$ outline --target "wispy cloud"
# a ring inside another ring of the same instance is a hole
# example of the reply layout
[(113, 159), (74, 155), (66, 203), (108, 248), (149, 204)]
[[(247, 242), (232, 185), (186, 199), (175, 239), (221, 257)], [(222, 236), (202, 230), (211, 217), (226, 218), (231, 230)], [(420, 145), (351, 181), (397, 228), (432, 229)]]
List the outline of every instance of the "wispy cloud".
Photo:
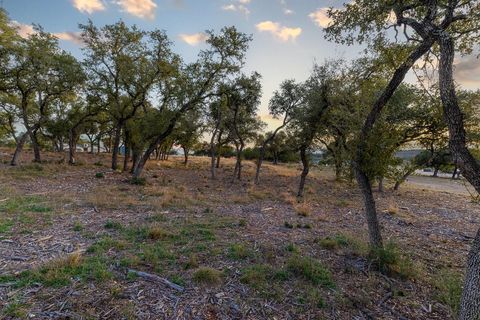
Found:
[(257, 24), (256, 27), (258, 31), (264, 32), (268, 32), (274, 35), (278, 39), (284, 42), (286, 42), (290, 40), (294, 40), (302, 33), (302, 29), (298, 27), (296, 28), (292, 28), (283, 26), (279, 23), (270, 21), (265, 21)]
[(286, 0), (280, 0), (280, 3), (283, 9), (284, 14), (287, 15), (291, 15), (295, 13), (295, 12), (288, 7), (287, 2)]
[(73, 5), (78, 11), (86, 13), (91, 14), (97, 11), (102, 11), (106, 9), (105, 5), (104, 4), (101, 0), (72, 0)]
[(81, 37), (81, 33), (79, 32), (71, 32), (67, 31), (67, 32), (54, 33), (53, 35), (59, 39), (59, 40), (68, 41), (72, 42), (78, 45), (83, 45), (84, 43)]
[(195, 46), (199, 44), (200, 43), (205, 42), (208, 38), (208, 36), (204, 33), (196, 33), (194, 34), (180, 34), (179, 36), (181, 40), (188, 44), (192, 46)]
[(121, 7), (123, 11), (138, 17), (151, 20), (155, 18), (155, 12), (158, 5), (152, 0), (118, 0), (114, 2)]
[(36, 33), (36, 32), (33, 26), (28, 24), (23, 24), (17, 21), (13, 20), (11, 23), (12, 26), (17, 29), (18, 35), (22, 37), (23, 38), (27, 38), (32, 34)]
[(250, 11), (247, 6), (251, 1), (252, 0), (237, 0), (236, 3), (232, 3), (221, 6), (222, 10), (227, 11), (240, 12), (247, 16), (250, 14)]
[(322, 28), (326, 28), (332, 23), (332, 19), (328, 16), (327, 11), (328, 13), (329, 8), (320, 8), (316, 10), (316, 11), (309, 14), (310, 19), (318, 26)]

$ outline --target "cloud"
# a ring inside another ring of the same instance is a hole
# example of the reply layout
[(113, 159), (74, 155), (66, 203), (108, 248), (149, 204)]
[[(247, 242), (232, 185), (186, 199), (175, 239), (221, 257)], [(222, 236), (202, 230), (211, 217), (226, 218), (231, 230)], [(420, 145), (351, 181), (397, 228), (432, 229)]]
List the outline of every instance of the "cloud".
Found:
[(475, 54), (470, 56), (462, 57), (456, 59), (454, 72), (456, 80), (461, 83), (470, 87), (474, 87), (480, 85), (480, 64), (479, 60)]
[(280, 0), (280, 3), (283, 9), (283, 13), (286, 15), (291, 15), (295, 13), (294, 11), (289, 8), (288, 7), (286, 0)]
[(155, 18), (155, 11), (158, 5), (152, 0), (119, 0), (114, 2), (121, 7), (123, 11), (127, 12), (137, 17), (149, 19), (151, 20)]
[(308, 15), (313, 22), (318, 26), (322, 28), (326, 28), (327, 27), (331, 24), (332, 20), (333, 19), (329, 18), (327, 13), (329, 9), (330, 8), (320, 8), (313, 12)]
[(247, 16), (250, 14), (250, 11), (247, 6), (251, 1), (252, 0), (237, 0), (238, 3), (232, 3), (225, 5), (221, 6), (222, 10), (227, 11), (240, 12)]
[(278, 39), (284, 42), (291, 40), (295, 40), (302, 32), (302, 28), (291, 28), (282, 26), (280, 23), (269, 21), (265, 21), (257, 24), (256, 27), (258, 31), (264, 32), (268, 32), (274, 35)]
[(27, 38), (31, 35), (37, 33), (32, 25), (24, 24), (21, 23), (17, 21), (13, 20), (11, 23), (12, 26), (17, 29), (18, 35), (22, 37), (23, 38)]
[(73, 4), (74, 7), (81, 12), (91, 14), (97, 11), (102, 11), (106, 9), (105, 6), (101, 0), (72, 0)]
[(81, 37), (81, 33), (79, 32), (67, 32), (54, 33), (53, 35), (59, 39), (59, 40), (68, 41), (72, 42), (78, 45), (83, 45), (84, 43)]
[(192, 46), (195, 46), (202, 42), (206, 41), (208, 38), (208, 36), (204, 33), (196, 33), (194, 34), (180, 34), (179, 36), (181, 40)]

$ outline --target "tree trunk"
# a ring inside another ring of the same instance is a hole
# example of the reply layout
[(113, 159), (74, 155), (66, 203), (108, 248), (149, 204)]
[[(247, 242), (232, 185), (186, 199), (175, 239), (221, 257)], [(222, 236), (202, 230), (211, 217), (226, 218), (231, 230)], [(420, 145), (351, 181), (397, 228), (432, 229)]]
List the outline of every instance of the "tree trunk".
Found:
[(259, 151), (259, 156), (256, 167), (255, 184), (258, 185), (259, 183), (259, 177), (262, 164), (264, 159), (265, 153), (265, 146), (262, 146)]
[(28, 133), (24, 133), (19, 139), (16, 145), (16, 148), (14, 154), (10, 163), (11, 166), (15, 166), (18, 164), (18, 160), (23, 149), (25, 143), (28, 137)]
[(76, 145), (77, 139), (78, 141), (77, 135), (74, 129), (70, 129), (69, 132), (69, 164), (72, 165), (76, 164), (75, 153), (76, 155)]
[(300, 198), (304, 196), (304, 190), (307, 174), (308, 176), (309, 170), (309, 163), (308, 156), (306, 150), (303, 146), (300, 150), (300, 155), (303, 167), (302, 171), (301, 176), (297, 197), (301, 197)]
[(375, 202), (372, 191), (370, 180), (363, 170), (360, 169), (357, 164), (354, 164), (354, 168), (357, 182), (363, 195), (367, 222), (369, 233), (369, 241), (371, 249), (378, 248), (383, 248), (383, 244), (380, 227), (377, 215)]
[(184, 165), (187, 166), (188, 162), (189, 154), (189, 150), (187, 148), (183, 147), (182, 148), (184, 152)]
[[(447, 32), (443, 32), (439, 37), (440, 51), (439, 76), (439, 85), (444, 115), (446, 121), (449, 129), (449, 147), (456, 158), (463, 175), (474, 187), (479, 194), (480, 192), (480, 166), (467, 148), (463, 114), (457, 99), (453, 77), (453, 64), (455, 53), (454, 41)], [(461, 300), (459, 320), (478, 320), (480, 316), (480, 230), (479, 230), (472, 245), (469, 253), (463, 291)]]
[(384, 177), (379, 177), (378, 182), (378, 190), (380, 193), (384, 193)]
[(130, 134), (129, 130), (125, 129), (124, 144), (125, 148), (124, 149), (125, 155), (124, 153), (123, 172), (127, 172), (129, 170), (128, 166), (130, 158), (130, 151), (131, 153), (130, 146)]
[(30, 138), (32, 145), (34, 153), (34, 158), (33, 162), (35, 162), (40, 163), (41, 161), (40, 147), (39, 146), (37, 136), (35, 131), (32, 131), (30, 134)]
[(112, 149), (112, 164), (111, 166), (112, 170), (117, 170), (118, 166), (118, 157), (120, 144), (122, 127), (123, 127), (123, 123), (119, 121), (115, 129), (113, 146)]
[(457, 174), (458, 170), (458, 166), (455, 164), (454, 170), (452, 176), (452, 180), (456, 179)]
[(273, 153), (274, 159), (273, 163), (274, 165), (278, 165), (278, 152), (274, 151)]
[(439, 168), (437, 167), (434, 168), (433, 177), (438, 177)]
[(357, 182), (363, 194), (366, 216), (369, 232), (370, 243), (371, 249), (383, 247), (380, 229), (376, 211), (375, 203), (372, 192), (370, 181), (366, 173), (362, 170), (362, 165), (366, 156), (367, 150), (367, 142), (372, 129), (378, 119), (381, 115), (384, 108), (395, 92), (400, 84), (404, 81), (406, 75), (418, 59), (428, 52), (435, 42), (434, 38), (427, 38), (419, 46), (415, 48), (407, 58), (395, 71), (388, 84), (374, 103), (363, 125), (360, 133), (359, 140), (354, 157), (353, 165)]

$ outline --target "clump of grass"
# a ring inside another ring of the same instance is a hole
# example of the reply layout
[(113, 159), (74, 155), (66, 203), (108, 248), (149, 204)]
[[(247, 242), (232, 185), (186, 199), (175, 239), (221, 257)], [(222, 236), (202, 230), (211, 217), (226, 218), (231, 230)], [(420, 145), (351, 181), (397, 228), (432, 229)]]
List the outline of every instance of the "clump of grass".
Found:
[(391, 215), (396, 215), (398, 214), (400, 210), (396, 203), (390, 203), (387, 209), (387, 213)]
[(21, 319), (25, 319), (27, 316), (26, 305), (18, 301), (15, 301), (8, 304), (2, 309), (2, 313), (5, 317), (10, 318)]
[(273, 270), (271, 266), (263, 264), (256, 264), (258, 265), (253, 265), (246, 268), (242, 271), (242, 275), (240, 279), (241, 283), (247, 284), (254, 288), (258, 289), (264, 287), (269, 279), (273, 278)]
[(320, 285), (331, 288), (335, 286), (330, 271), (319, 262), (309, 257), (294, 256), (290, 258), (287, 262), (287, 269), (295, 275), (303, 278), (315, 285)]
[(195, 254), (191, 254), (189, 257), (189, 259), (185, 265), (185, 269), (187, 269), (198, 268), (199, 264), (198, 260), (198, 256)]
[(305, 203), (301, 203), (301, 204), (294, 206), (295, 210), (299, 216), (306, 217), (311, 215), (311, 211), (312, 211), (310, 206), (309, 205)]
[(348, 246), (350, 244), (349, 239), (342, 235), (337, 235), (332, 238), (328, 237), (318, 240), (319, 245), (323, 248), (329, 250), (335, 250), (339, 248)]
[(290, 243), (286, 245), (285, 250), (289, 252), (297, 252), (299, 251), (298, 247), (294, 244), (292, 243)]
[(82, 231), (84, 228), (84, 226), (79, 222), (75, 222), (74, 226), (73, 226), (72, 230), (78, 232)]
[(436, 296), (437, 300), (442, 303), (448, 306), (451, 310), (453, 314), (458, 314), (460, 306), (460, 302), (462, 291), (463, 282), (463, 278), (461, 274), (451, 271), (453, 270), (443, 269), (438, 273), (434, 279), (434, 285), (437, 291)]
[(196, 270), (193, 275), (193, 280), (197, 283), (207, 285), (218, 285), (222, 283), (222, 279), (223, 275), (222, 272), (219, 271), (215, 269), (208, 267), (203, 267)]
[(159, 240), (164, 239), (170, 236), (170, 234), (164, 230), (164, 229), (157, 225), (153, 225), (155, 226), (151, 226), (148, 230), (148, 238), (152, 240)]
[(100, 161), (98, 161), (94, 163), (94, 165), (99, 167), (103, 166), (103, 163)]
[(105, 176), (103, 172), (97, 172), (95, 175), (95, 177), (99, 179), (103, 179)]
[(229, 248), (228, 256), (232, 259), (237, 260), (242, 260), (252, 256), (252, 252), (244, 245), (240, 243), (236, 243), (238, 244), (232, 244)]
[(294, 227), (295, 226), (287, 221), (284, 222), (284, 227), (285, 227), (289, 229), (293, 229)]
[(146, 184), (146, 179), (143, 177), (134, 177), (130, 179), (130, 183), (134, 185), (145, 186)]
[(238, 226), (243, 227), (244, 227), (248, 224), (247, 223), (246, 219), (240, 219), (238, 225)]
[(302, 305), (305, 305), (309, 307), (322, 308), (324, 308), (326, 304), (319, 290), (315, 288), (309, 288), (309, 289), (302, 291), (302, 292), (297, 298), (297, 302)]
[(406, 255), (401, 253), (397, 245), (393, 242), (389, 242), (382, 248), (375, 248), (370, 250), (369, 257), (372, 262), (376, 265), (380, 272), (399, 276), (405, 279), (414, 278), (418, 272), (417, 267), (413, 263), (411, 259)]
[(104, 224), (104, 228), (107, 229), (115, 230), (119, 230), (123, 229), (123, 227), (120, 222), (109, 220)]

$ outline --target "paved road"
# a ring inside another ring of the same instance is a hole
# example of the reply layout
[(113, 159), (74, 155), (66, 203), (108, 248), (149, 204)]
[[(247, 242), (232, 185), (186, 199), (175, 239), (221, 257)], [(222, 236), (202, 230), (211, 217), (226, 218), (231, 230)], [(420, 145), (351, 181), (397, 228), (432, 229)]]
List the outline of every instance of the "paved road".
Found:
[(469, 183), (464, 180), (454, 180), (447, 178), (440, 178), (442, 177), (435, 178), (427, 176), (411, 175), (406, 182), (409, 186), (432, 190), (453, 193), (469, 195), (468, 189), (469, 191), (474, 192), (473, 187)]

